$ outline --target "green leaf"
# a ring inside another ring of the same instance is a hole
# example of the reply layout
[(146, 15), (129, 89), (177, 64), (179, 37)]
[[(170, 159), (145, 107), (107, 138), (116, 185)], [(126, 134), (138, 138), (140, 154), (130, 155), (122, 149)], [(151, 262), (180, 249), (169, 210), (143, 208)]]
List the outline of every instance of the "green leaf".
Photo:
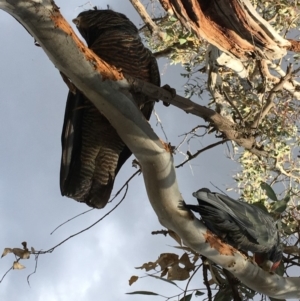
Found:
[(281, 213), (285, 211), (287, 207), (287, 202), (288, 204), (289, 198), (288, 200), (286, 199), (282, 199), (284, 200), (277, 201), (277, 202), (272, 204), (272, 212)]
[(226, 288), (224, 289), (220, 289), (216, 295), (214, 297), (214, 301), (228, 301), (232, 300), (232, 297), (231, 290)]
[(155, 278), (159, 280), (161, 280), (174, 285), (178, 287), (178, 285), (174, 282), (170, 280), (166, 279), (163, 278), (158, 276), (147, 274), (149, 276)]
[(180, 300), (181, 301), (190, 301), (192, 297), (192, 294), (188, 294), (190, 295), (183, 296)]
[(202, 292), (197, 290), (195, 294), (195, 296), (201, 296), (205, 294)]
[(248, 299), (253, 299), (253, 298), (256, 294), (256, 292), (248, 287), (247, 287), (242, 284), (241, 283), (240, 290), (241, 292), (245, 294)]
[(278, 201), (277, 197), (274, 191), (270, 185), (265, 182), (261, 182), (261, 184), (260, 185), (263, 190), (265, 190), (266, 193), (269, 198), (274, 201)]
[(158, 294), (153, 292), (147, 291), (133, 291), (135, 292), (125, 293), (128, 294), (135, 294), (148, 295), (152, 295), (161, 296)]
[(186, 43), (187, 41), (187, 40), (183, 38), (179, 38), (178, 40), (179, 40), (180, 45), (182, 45)]
[(256, 202), (251, 204), (259, 208), (263, 211), (267, 213), (268, 213), (268, 210), (267, 209), (262, 202)]
[(285, 196), (283, 200), (287, 203), (290, 201), (290, 195), (289, 194)]
[(268, 298), (272, 301), (287, 301), (284, 299), (277, 299), (270, 297)]
[(168, 18), (170, 19), (169, 20), (173, 22), (177, 21), (178, 19), (173, 16), (172, 16)]

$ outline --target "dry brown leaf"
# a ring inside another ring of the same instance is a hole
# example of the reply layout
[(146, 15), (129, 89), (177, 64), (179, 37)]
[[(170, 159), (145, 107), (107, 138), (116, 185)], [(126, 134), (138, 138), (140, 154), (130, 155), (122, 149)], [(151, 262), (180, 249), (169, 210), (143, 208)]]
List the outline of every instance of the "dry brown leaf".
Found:
[(183, 264), (185, 267), (185, 269), (189, 271), (194, 269), (195, 266), (191, 263), (187, 253), (184, 253), (181, 257), (179, 261), (179, 263)]
[(145, 269), (147, 271), (155, 269), (157, 265), (157, 262), (147, 262), (149, 263), (144, 263), (143, 265), (139, 267), (134, 267), (137, 269)]
[(168, 267), (174, 264), (174, 263), (178, 263), (179, 259), (178, 255), (173, 253), (162, 253), (157, 261), (157, 264), (159, 264), (161, 268), (161, 270), (163, 270)]
[(8, 253), (12, 253), (12, 249), (10, 248), (5, 248), (3, 252), (1, 257), (3, 257), (7, 255)]
[(175, 248), (180, 249), (193, 254), (196, 255), (197, 253), (190, 248), (185, 246), (172, 246)]
[(165, 268), (162, 272), (160, 276), (162, 279), (168, 272), (168, 268)]
[(12, 251), (13, 254), (21, 258), (23, 257), (23, 253), (26, 252), (22, 249), (18, 248), (13, 248)]
[(190, 275), (189, 276), (189, 272), (184, 268), (182, 268), (177, 264), (173, 264), (168, 270), (168, 274), (167, 279), (170, 280), (178, 280), (182, 281), (188, 279)]
[(24, 266), (18, 262), (16, 260), (13, 264), (13, 269), (17, 269), (20, 270), (25, 268), (25, 266)]
[(30, 254), (28, 250), (24, 250), (19, 248), (13, 248), (12, 251), (12, 253), (16, 255), (16, 256), (21, 258), (24, 259), (28, 259), (30, 256)]
[(210, 286), (217, 283), (216, 282), (213, 278), (208, 281), (209, 286)]
[(130, 277), (132, 278), (129, 279), (129, 284), (130, 286), (135, 282), (137, 281), (139, 277), (134, 275)]
[(180, 246), (182, 245), (182, 241), (179, 235), (173, 231), (171, 230), (168, 231), (169, 236), (173, 238)]
[(195, 254), (192, 261), (193, 261), (193, 265), (194, 264), (199, 260), (200, 256), (197, 254)]
[(28, 250), (24, 250), (22, 257), (19, 258), (25, 259), (29, 259), (30, 257), (30, 252)]

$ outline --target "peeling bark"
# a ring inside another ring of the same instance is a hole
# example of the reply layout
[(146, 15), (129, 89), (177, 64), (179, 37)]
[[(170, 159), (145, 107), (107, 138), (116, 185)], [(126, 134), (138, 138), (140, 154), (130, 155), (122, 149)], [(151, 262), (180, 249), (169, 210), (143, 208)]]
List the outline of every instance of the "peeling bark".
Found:
[(300, 52), (300, 41), (292, 40), (293, 39), (288, 39), (288, 40), (291, 44), (289, 48), (288, 46), (288, 50), (291, 51), (296, 52)]
[(286, 53), (286, 49), (290, 46), (290, 42), (282, 38), (272, 27), (272, 26), (259, 15), (248, 0), (209, 0), (160, 0), (161, 6), (170, 14), (174, 14), (186, 28), (193, 31), (200, 39), (203, 38), (221, 50), (241, 60), (246, 60), (249, 58), (266, 58), (271, 60), (283, 57)]

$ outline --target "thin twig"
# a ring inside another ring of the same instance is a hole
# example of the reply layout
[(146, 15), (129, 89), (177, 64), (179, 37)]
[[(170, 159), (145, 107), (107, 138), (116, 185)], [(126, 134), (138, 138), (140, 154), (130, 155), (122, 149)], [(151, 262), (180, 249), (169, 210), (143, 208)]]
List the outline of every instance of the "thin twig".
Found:
[(237, 113), (239, 117), (241, 122), (243, 122), (243, 117), (238, 109), (231, 100), (227, 93), (223, 90), (223, 92), (225, 96), (226, 101), (229, 102), (229, 103), (236, 112)]
[(216, 146), (224, 143), (228, 141), (229, 141), (229, 139), (225, 139), (221, 141), (219, 141), (208, 146), (200, 150), (199, 150), (194, 154), (193, 155), (189, 153), (188, 155), (188, 159), (180, 164), (174, 167), (178, 168), (181, 167), (191, 160), (198, 156), (201, 153)]
[(129, 0), (142, 19), (152, 34), (156, 34), (161, 38), (159, 39), (164, 40), (165, 35), (156, 24), (152, 19), (147, 12), (145, 8), (140, 2), (139, 0)]
[(40, 255), (41, 254), (52, 253), (56, 248), (64, 243), (70, 239), (88, 230), (100, 222), (113, 211), (122, 203), (126, 196), (127, 195), (128, 187), (129, 182), (139, 173), (140, 173), (140, 170), (138, 170), (130, 177), (118, 192), (114, 198), (126, 187), (126, 190), (121, 200), (107, 213), (102, 217), (92, 224), (86, 228), (70, 236), (62, 241), (58, 244), (51, 248), (45, 251), (39, 251), (32, 254), (36, 254)]
[(1, 283), (10, 270), (14, 269), (13, 268), (13, 265), (3, 276), (0, 281), (0, 283)]
[(198, 271), (203, 264), (200, 264), (195, 270), (191, 276), (190, 277), (186, 285), (186, 287), (184, 291), (184, 296), (181, 300), (185, 301), (186, 293), (188, 290), (188, 288), (189, 284), (194, 276)]
[(208, 300), (208, 301), (212, 301), (212, 294), (211, 289), (209, 284), (207, 275), (208, 269), (207, 265), (203, 262), (207, 260), (206, 259), (203, 255), (202, 257), (203, 265), (203, 280), (207, 290)]
[(237, 285), (241, 282), (235, 278), (230, 272), (225, 269), (223, 269), (223, 273), (224, 273), (226, 277), (232, 291), (232, 296), (234, 301), (242, 301), (242, 299), (239, 293)]
[(31, 275), (35, 274), (37, 269), (38, 260), (39, 254), (36, 254), (35, 257), (35, 268), (33, 272), (27, 276), (27, 281), (29, 286), (30, 286), (29, 277), (30, 279)]
[(153, 112), (155, 116), (157, 122), (156, 125), (160, 124), (159, 125), (165, 137), (165, 139), (168, 143), (168, 139), (165, 131), (161, 120), (158, 114), (154, 108), (153, 111)]
[(51, 235), (59, 228), (65, 224), (76, 218), (89, 212), (95, 209), (96, 208), (92, 208), (79, 214), (69, 219), (58, 226), (49, 234)]
[(293, 74), (292, 73), (292, 67), (290, 64), (287, 68), (287, 74), (283, 77), (280, 80), (271, 90), (265, 104), (260, 112), (255, 116), (251, 126), (251, 128), (257, 128), (259, 124), (266, 115), (267, 115), (274, 105), (273, 101), (275, 97), (277, 92), (283, 89), (283, 87), (284, 83), (291, 79)]

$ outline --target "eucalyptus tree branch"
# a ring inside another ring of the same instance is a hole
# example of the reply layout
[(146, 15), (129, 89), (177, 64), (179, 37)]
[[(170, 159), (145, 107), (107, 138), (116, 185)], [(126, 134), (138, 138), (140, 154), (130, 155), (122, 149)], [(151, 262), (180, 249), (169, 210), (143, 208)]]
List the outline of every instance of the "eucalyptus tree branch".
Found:
[[(268, 60), (261, 60), (258, 64), (258, 65), (263, 76), (268, 80), (275, 84), (277, 84), (280, 82), (280, 78), (277, 77), (271, 74), (269, 70), (269, 67), (278, 73), (280, 77), (285, 77), (286, 73), (283, 71), (281, 67)], [(290, 78), (289, 80), (284, 82), (283, 85), (283, 89), (290, 93), (292, 96), (298, 100), (300, 100), (300, 93), (299, 91), (300, 87), (300, 83), (297, 81)]]
[(274, 106), (274, 99), (276, 95), (276, 91), (277, 92), (283, 89), (284, 85), (287, 81), (291, 79), (292, 75), (292, 67), (293, 66), (289, 65), (287, 70), (287, 74), (282, 78), (280, 80), (271, 90), (268, 96), (265, 104), (260, 112), (255, 116), (251, 126), (253, 128), (257, 128), (262, 119), (265, 117)]
[(183, 166), (188, 162), (195, 158), (201, 153), (214, 147), (227, 142), (230, 140), (226, 139), (225, 139), (209, 145), (197, 151), (196, 153), (192, 154), (188, 152), (187, 155), (188, 155), (188, 159), (176, 166), (176, 168), (182, 167)]
[[(214, 67), (224, 67), (228, 68), (232, 70), (237, 74), (240, 79), (241, 84), (244, 90), (247, 91), (252, 89), (252, 87), (251, 83), (248, 78), (249, 76), (248, 71), (245, 67), (243, 63), (239, 60), (230, 56), (213, 45), (209, 45), (209, 46), (206, 53), (206, 63), (207, 69), (214, 69)], [(221, 81), (221, 78), (218, 80)]]
[(250, 57), (274, 59), (278, 59), (282, 57), (286, 54), (286, 48), (290, 47), (291, 43), (287, 40), (281, 37), (271, 25), (267, 21), (263, 19), (248, 0), (209, 0), (211, 1), (201, 0), (190, 1), (182, 0), (159, 0), (162, 6), (170, 15), (174, 15), (179, 19), (183, 26), (192, 31), (201, 39), (206, 40), (231, 56), (244, 61)]
[(146, 10), (142, 3), (138, 0), (129, 0), (142, 19), (152, 34), (156, 34), (161, 38), (159, 39), (164, 40), (165, 35), (156, 24), (149, 15)]
[(163, 144), (151, 128), (136, 105), (121, 92), (126, 93), (129, 85), (122, 73), (100, 59), (79, 40), (73, 30), (61, 15), (56, 5), (50, 0), (0, 0), (0, 8), (17, 18), (36, 39), (55, 66), (62, 72), (87, 96), (115, 128), (122, 139), (135, 155), (141, 164), (146, 188), (149, 200), (159, 220), (162, 225), (178, 234), (186, 245), (228, 270), (250, 288), (267, 295), (277, 298), (300, 298), (300, 279), (296, 277), (285, 278), (264, 271), (238, 251), (222, 242), (210, 233), (204, 226), (190, 211), (179, 208), (182, 197), (176, 179), (176, 174), (171, 153), (166, 150)]
[(173, 95), (170, 91), (163, 88), (160, 88), (150, 83), (146, 82), (140, 80), (126, 75), (126, 77), (129, 82), (129, 86), (135, 90), (136, 92), (140, 92), (148, 96), (158, 99), (160, 99), (177, 107), (183, 110), (187, 113), (189, 113), (200, 117), (206, 121), (208, 121), (213, 124), (217, 131), (221, 132), (224, 136), (227, 139), (235, 141), (239, 146), (243, 147), (258, 156), (267, 156), (267, 152), (260, 149), (256, 144), (255, 137), (251, 136), (244, 135), (243, 129), (233, 122), (219, 114), (213, 110), (204, 106), (199, 105), (190, 100), (178, 95)]

